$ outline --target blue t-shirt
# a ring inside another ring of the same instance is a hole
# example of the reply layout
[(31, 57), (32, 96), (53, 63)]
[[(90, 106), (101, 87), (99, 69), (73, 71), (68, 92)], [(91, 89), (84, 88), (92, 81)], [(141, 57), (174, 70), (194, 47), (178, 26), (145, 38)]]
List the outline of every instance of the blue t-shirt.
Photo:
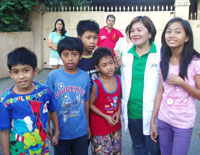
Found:
[(57, 109), (58, 118), (59, 122), (59, 126), (60, 132), (59, 139), (65, 140), (77, 138), (87, 134), (88, 132), (87, 125), (87, 121), (85, 109), (85, 102), (89, 100), (90, 86), (90, 81), (89, 76), (85, 71), (78, 69), (78, 72), (74, 74), (69, 74), (62, 69), (64, 68), (60, 68), (56, 70), (54, 70), (49, 74), (47, 78), (46, 83), (49, 87), (49, 89), (53, 92), (58, 104)]
[(35, 89), (32, 93), (28, 94), (17, 94), (11, 89), (2, 95), (0, 101), (0, 130), (6, 130), (10, 129), (10, 150), (11, 154), (15, 154), (26, 153), (27, 155), (36, 153), (44, 154), (49, 152), (47, 144), (47, 138), (48, 116), (48, 110), (52, 112), (56, 111), (56, 105), (57, 107), (56, 101), (53, 95), (46, 86), (39, 83), (33, 82), (35, 85)]

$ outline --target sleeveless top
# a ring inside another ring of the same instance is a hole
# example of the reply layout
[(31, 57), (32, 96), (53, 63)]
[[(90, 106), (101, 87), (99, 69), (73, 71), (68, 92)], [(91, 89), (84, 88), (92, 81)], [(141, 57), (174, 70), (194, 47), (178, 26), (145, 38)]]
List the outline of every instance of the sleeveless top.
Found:
[[(119, 105), (121, 98), (121, 83), (120, 78), (119, 76), (115, 74), (116, 85), (116, 89), (115, 91), (111, 93), (107, 92), (103, 85), (103, 84), (99, 78), (98, 77), (95, 81), (94, 79), (94, 83), (96, 87), (96, 99), (94, 105), (102, 112), (107, 115), (111, 116), (115, 115), (113, 114), (118, 111)], [(102, 117), (93, 112), (91, 112), (90, 115), (90, 127), (92, 136), (106, 135), (121, 129), (121, 122), (119, 119), (119, 122), (114, 126), (109, 125), (106, 120)]]

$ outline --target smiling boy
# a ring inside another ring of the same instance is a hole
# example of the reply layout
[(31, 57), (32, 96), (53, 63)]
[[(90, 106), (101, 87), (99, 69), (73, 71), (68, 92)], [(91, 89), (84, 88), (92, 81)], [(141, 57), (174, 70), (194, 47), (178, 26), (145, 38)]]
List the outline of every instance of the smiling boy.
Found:
[(5, 155), (28, 154), (42, 154), (44, 155), (49, 154), (47, 139), (48, 115), (52, 118), (52, 121), (55, 129), (55, 133), (53, 137), (51, 142), (54, 147), (58, 142), (58, 137), (59, 133), (57, 116), (56, 109), (56, 103), (55, 99), (49, 90), (46, 86), (39, 83), (33, 81), (34, 76), (38, 73), (37, 63), (37, 59), (35, 54), (27, 49), (23, 47), (22, 48), (18, 48), (8, 54), (7, 60), (7, 64), (9, 71), (10, 77), (14, 80), (15, 84), (12, 88), (2, 95), (0, 102), (0, 121), (1, 139), (3, 154)]

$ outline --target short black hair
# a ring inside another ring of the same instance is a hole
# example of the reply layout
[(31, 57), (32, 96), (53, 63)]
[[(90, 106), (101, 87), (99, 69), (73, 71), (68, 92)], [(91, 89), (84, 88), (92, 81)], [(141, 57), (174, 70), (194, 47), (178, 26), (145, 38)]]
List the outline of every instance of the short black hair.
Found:
[(114, 59), (114, 57), (111, 50), (109, 48), (105, 47), (99, 47), (101, 48), (96, 49), (93, 54), (93, 62), (95, 66), (98, 66), (100, 60), (104, 57), (110, 56), (111, 57)]
[(58, 45), (57, 50), (60, 56), (61, 56), (61, 53), (65, 50), (73, 51), (74, 50), (78, 51), (80, 54), (81, 56), (83, 53), (84, 46), (82, 42), (79, 38), (71, 37), (65, 37), (65, 38), (59, 41)]
[(100, 31), (100, 29), (98, 23), (94, 22), (96, 21), (88, 20), (81, 20), (77, 25), (77, 34), (78, 36), (82, 36), (86, 31), (96, 32), (97, 34), (98, 35)]
[(115, 19), (115, 16), (113, 14), (109, 14), (108, 16), (107, 14), (106, 20), (108, 20), (108, 18), (113, 18), (115, 22), (116, 17)]
[(12, 67), (12, 66), (21, 65), (28, 65), (32, 67), (34, 71), (37, 66), (37, 58), (35, 54), (35, 53), (24, 47), (19, 47), (21, 48), (17, 48), (10, 52), (7, 56), (7, 65), (10, 71)]

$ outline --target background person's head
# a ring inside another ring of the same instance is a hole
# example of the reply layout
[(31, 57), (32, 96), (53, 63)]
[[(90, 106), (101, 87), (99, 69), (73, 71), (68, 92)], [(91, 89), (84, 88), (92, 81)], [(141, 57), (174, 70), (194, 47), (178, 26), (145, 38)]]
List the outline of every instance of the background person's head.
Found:
[(64, 36), (66, 32), (64, 20), (60, 18), (58, 19), (57, 19), (55, 23), (53, 32), (60, 32), (62, 36)]
[(94, 49), (96, 46), (98, 39), (98, 35), (100, 30), (99, 26), (95, 21), (89, 20), (81, 20), (77, 25), (77, 34), (78, 36), (82, 41), (84, 45), (84, 51), (89, 52), (87, 53), (91, 53)]
[(142, 45), (147, 43), (147, 41), (150, 45), (154, 40), (156, 35), (156, 29), (152, 21), (149, 17), (145, 16), (137, 16), (131, 21), (129, 25), (129, 30), (128, 28), (130, 38), (135, 45), (138, 46), (142, 46)]
[(109, 14), (106, 18), (106, 25), (107, 29), (112, 29), (115, 23), (115, 16), (111, 14)]

